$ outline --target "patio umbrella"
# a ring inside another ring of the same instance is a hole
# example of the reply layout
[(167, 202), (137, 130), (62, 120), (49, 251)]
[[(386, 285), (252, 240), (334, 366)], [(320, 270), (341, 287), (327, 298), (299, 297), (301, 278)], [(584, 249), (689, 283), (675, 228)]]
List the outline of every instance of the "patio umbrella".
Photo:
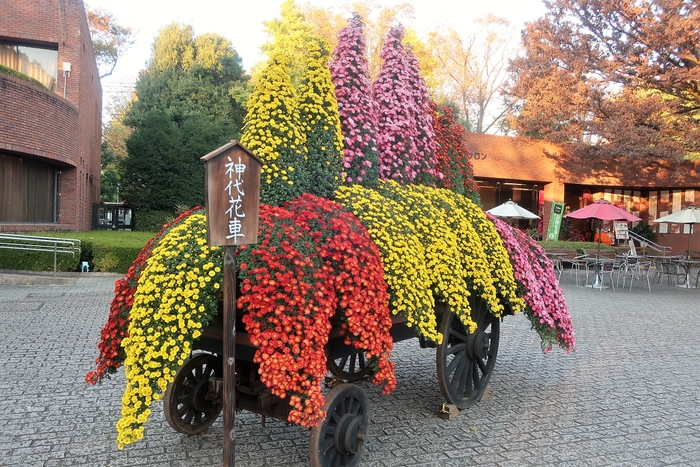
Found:
[(690, 258), (690, 242), (694, 229), (692, 224), (700, 223), (700, 209), (691, 205), (690, 206), (669, 215), (654, 220), (655, 223), (665, 223), (686, 224), (690, 224), (691, 229), (688, 238), (688, 258)]
[(537, 215), (520, 206), (511, 200), (510, 200), (502, 204), (491, 209), (487, 210), (487, 212), (499, 218), (516, 219), (539, 219), (541, 218)]
[[(599, 226), (601, 221), (619, 220), (634, 221), (640, 221), (640, 218), (629, 213), (628, 212), (613, 205), (609, 202), (603, 199), (599, 199), (593, 203), (580, 209), (571, 212), (563, 217), (579, 219), (599, 219)], [(601, 240), (599, 235), (598, 246), (598, 255), (599, 253)]]

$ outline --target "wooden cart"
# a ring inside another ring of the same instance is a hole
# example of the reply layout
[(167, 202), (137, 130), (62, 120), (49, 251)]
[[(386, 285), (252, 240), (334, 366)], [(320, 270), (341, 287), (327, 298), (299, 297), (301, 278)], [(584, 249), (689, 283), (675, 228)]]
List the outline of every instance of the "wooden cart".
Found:
[[(358, 464), (368, 435), (369, 423), (367, 398), (361, 388), (351, 383), (371, 376), (371, 369), (358, 349), (345, 344), (339, 326), (333, 326), (326, 349), (328, 370), (336, 378), (322, 408), (328, 413), (326, 419), (318, 426), (311, 429), (310, 462), (313, 467), (342, 466), (354, 466)], [(469, 333), (459, 319), (442, 304), (435, 306), (440, 330), (445, 339), (437, 346), (437, 370), (439, 387), (447, 402), (463, 410), (478, 401), (485, 391), (496, 361), (499, 341), (500, 320), (492, 315), (483, 299), (473, 296), (469, 299), (472, 307), (472, 319), (479, 325), (474, 333)], [(190, 435), (202, 432), (216, 420), (223, 407), (222, 324), (220, 320), (210, 324), (193, 346), (195, 351), (179, 370), (165, 393), (164, 406), (166, 421), (178, 432)], [(238, 320), (236, 337), (236, 408), (286, 421), (289, 410), (288, 400), (277, 397), (260, 381), (257, 364), (253, 363), (255, 348), (250, 341), (242, 322)], [(398, 316), (394, 316), (391, 334), (395, 342), (415, 338), (419, 339), (421, 347), (435, 347), (436, 345), (423, 339)]]

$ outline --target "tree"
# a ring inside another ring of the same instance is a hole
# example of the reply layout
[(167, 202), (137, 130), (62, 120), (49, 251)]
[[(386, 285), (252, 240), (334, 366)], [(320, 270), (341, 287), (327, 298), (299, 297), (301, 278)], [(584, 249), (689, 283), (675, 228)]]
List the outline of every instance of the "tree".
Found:
[(348, 4), (337, 2), (332, 9), (315, 7), (308, 3), (303, 6), (302, 11), (308, 22), (312, 24), (315, 32), (326, 40), (332, 49), (336, 47), (340, 30), (346, 27), (348, 17), (355, 14), (363, 19), (363, 30), (365, 38), (366, 58), (370, 79), (374, 80), (379, 74), (382, 65), (381, 54), (383, 43), (391, 28), (399, 23), (407, 24), (414, 19), (414, 11), (411, 3), (404, 3), (388, 6), (380, 6), (376, 0), (359, 0)]
[(299, 10), (293, 0), (285, 0), (281, 6), (280, 17), (272, 20), (263, 22), (271, 39), (260, 48), (270, 57), (286, 56), (289, 66), (289, 72), (294, 88), (299, 85), (304, 71), (309, 50), (309, 45), (315, 36), (312, 25), (306, 21), (304, 14)]
[(126, 141), (130, 135), (133, 129), (124, 123), (126, 111), (131, 103), (123, 98), (117, 98), (112, 103), (110, 111), (111, 116), (108, 122), (103, 125), (101, 152), (101, 202), (118, 202), (120, 199), (119, 191), (121, 183), (121, 170), (120, 165), (128, 156), (128, 151), (126, 145)]
[(119, 24), (116, 18), (112, 14), (101, 8), (87, 8), (87, 18), (92, 40), (93, 49), (98, 67), (100, 71), (99, 78), (111, 75), (113, 72), (119, 59), (134, 42), (132, 29)]
[(700, 8), (697, 3), (680, 0), (622, 0), (614, 3), (601, 0), (553, 0), (545, 2), (548, 11), (543, 17), (528, 25), (523, 33), (525, 55), (511, 61), (512, 82), (509, 87), (510, 94), (520, 102), (517, 108), (510, 116), (510, 123), (520, 134), (571, 144), (599, 157), (624, 155), (631, 158), (667, 158), (678, 161), (687, 154), (700, 151), (700, 47)]
[(193, 27), (187, 25), (173, 24), (162, 29), (153, 44), (153, 53), (147, 69), (141, 72), (135, 88), (135, 98), (126, 113), (125, 123), (135, 129), (127, 140), (128, 156), (122, 163), (122, 196), (125, 202), (141, 210), (164, 210), (173, 213), (181, 206), (191, 207), (204, 202), (203, 166), (199, 158), (230, 140), (239, 137), (245, 110), (233, 97), (234, 91), (243, 87), (247, 79), (242, 67), (241, 60), (227, 39), (215, 34), (194, 35)]
[(504, 113), (502, 109), (493, 110), (502, 92), (502, 88), (508, 77), (506, 71), (509, 59), (515, 52), (511, 44), (514, 34), (509, 22), (505, 19), (491, 15), (475, 20), (476, 29), (469, 36), (463, 37), (453, 28), (431, 32), (428, 39), (428, 48), (432, 53), (431, 79), (435, 99), (441, 102), (452, 102), (457, 105), (459, 118), (464, 122), (467, 129), (472, 132), (485, 133), (491, 130), (503, 119)]
[(345, 182), (361, 184), (370, 187), (374, 186), (379, 176), (379, 158), (376, 146), (376, 112), (375, 103), (371, 96), (371, 86), (367, 61), (363, 22), (359, 14), (354, 14), (348, 21), (347, 26), (338, 33), (338, 39), (330, 69), (337, 99), (344, 144), (344, 156), (343, 165)]

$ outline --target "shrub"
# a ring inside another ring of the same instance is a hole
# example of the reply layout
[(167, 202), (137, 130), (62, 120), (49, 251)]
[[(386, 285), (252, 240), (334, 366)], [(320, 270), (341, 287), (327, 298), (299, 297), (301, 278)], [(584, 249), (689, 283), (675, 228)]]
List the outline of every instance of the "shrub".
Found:
[(138, 211), (135, 216), (135, 223), (134, 230), (139, 231), (152, 232), (156, 232), (160, 230), (162, 226), (173, 220), (175, 216), (172, 212), (166, 211)]

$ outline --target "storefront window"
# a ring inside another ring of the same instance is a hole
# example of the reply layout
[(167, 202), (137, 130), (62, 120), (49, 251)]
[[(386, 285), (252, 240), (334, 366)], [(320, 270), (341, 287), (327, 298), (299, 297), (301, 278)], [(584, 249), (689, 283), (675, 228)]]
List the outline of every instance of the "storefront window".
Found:
[(58, 51), (47, 48), (0, 42), (0, 65), (2, 65), (15, 70), (37, 80), (50, 90), (55, 92), (57, 87), (58, 61)]

